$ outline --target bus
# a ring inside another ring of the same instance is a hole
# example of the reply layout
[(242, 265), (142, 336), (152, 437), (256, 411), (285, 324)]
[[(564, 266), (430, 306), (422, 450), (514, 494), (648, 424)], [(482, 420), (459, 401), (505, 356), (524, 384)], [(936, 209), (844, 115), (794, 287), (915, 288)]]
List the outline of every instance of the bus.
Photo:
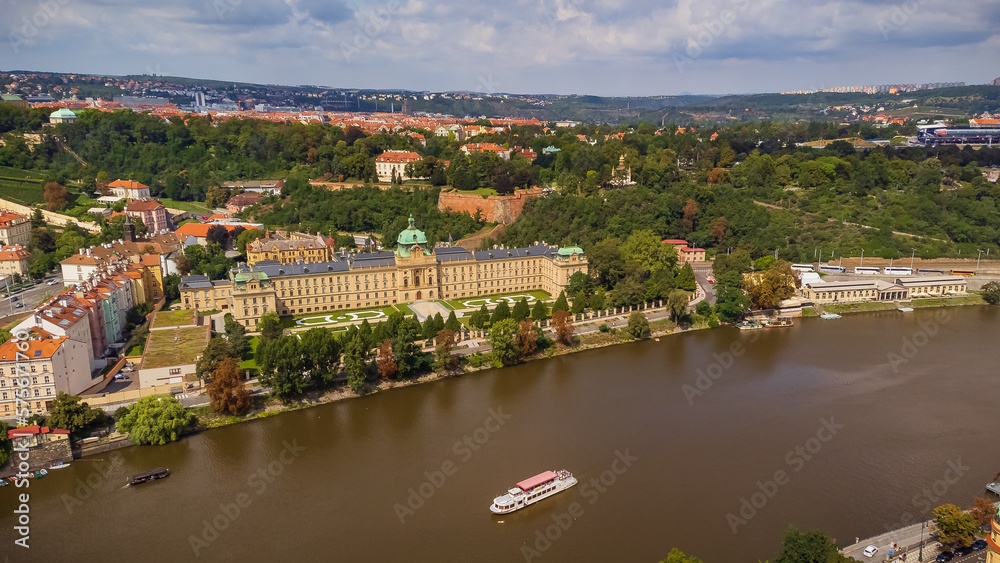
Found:
[(953, 275), (970, 276), (975, 276), (975, 271), (973, 270), (951, 270), (951, 274)]
[(810, 264), (792, 264), (790, 268), (794, 271), (805, 272), (813, 272), (815, 271), (814, 267)]
[(917, 272), (919, 274), (934, 274), (943, 275), (945, 274), (944, 270), (938, 269), (918, 269)]
[(877, 267), (854, 267), (854, 274), (863, 275), (877, 275), (881, 273), (880, 269)]
[(886, 275), (912, 275), (914, 271), (910, 268), (896, 267), (885, 267), (882, 272)]
[(841, 266), (820, 265), (818, 271), (825, 273), (846, 273), (846, 268)]

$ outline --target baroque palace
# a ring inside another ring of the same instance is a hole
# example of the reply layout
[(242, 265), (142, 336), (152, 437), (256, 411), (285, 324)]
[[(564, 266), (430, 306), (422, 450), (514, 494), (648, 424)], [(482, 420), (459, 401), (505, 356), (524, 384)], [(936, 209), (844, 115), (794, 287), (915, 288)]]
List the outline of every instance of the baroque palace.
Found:
[(332, 253), (329, 261), (284, 263), (280, 260), (257, 261), (252, 266), (244, 264), (230, 271), (230, 280), (211, 281), (204, 276), (184, 277), (180, 286), (181, 302), (184, 309), (229, 311), (245, 327), (255, 327), (261, 316), (274, 310), (280, 315), (294, 315), (387, 306), (427, 299), (453, 299), (539, 290), (556, 295), (568, 286), (570, 276), (577, 272), (588, 273), (587, 262), (580, 247), (561, 248), (543, 243), (524, 248), (498, 248), (475, 252), (459, 247), (441, 245), (431, 249), (423, 232), (417, 229), (411, 215), (408, 228), (400, 233), (395, 251), (351, 255)]

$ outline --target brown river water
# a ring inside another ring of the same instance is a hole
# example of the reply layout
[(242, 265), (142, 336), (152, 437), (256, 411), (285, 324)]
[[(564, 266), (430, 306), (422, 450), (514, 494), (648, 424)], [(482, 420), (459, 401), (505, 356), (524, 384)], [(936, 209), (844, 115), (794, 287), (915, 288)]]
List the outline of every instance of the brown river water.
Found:
[[(683, 334), (478, 373), (208, 431), (163, 447), (139, 447), (92, 456), (30, 484), (30, 549), (14, 546), (15, 487), (0, 488), (0, 554), (7, 561), (533, 561), (659, 561), (675, 546), (708, 562), (756, 562), (776, 555), (787, 526), (827, 531), (843, 545), (928, 516), (931, 508), (947, 501), (967, 506), (1000, 469), (995, 437), (1000, 429), (1000, 397), (995, 334), (1000, 311), (981, 307), (864, 314), (833, 321), (802, 319), (794, 327), (745, 333), (729, 328)], [(513, 514), (496, 517), (487, 510), (494, 496), (535, 473), (563, 468), (575, 473), (580, 485)], [(128, 475), (160, 466), (171, 469), (170, 478), (133, 488), (122, 488)]]

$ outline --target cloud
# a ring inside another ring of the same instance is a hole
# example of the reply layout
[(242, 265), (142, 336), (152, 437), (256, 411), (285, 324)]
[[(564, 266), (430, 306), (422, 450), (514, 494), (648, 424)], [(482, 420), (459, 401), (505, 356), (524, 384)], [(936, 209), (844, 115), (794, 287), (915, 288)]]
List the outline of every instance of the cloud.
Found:
[[(0, 24), (10, 45), (0, 44), (0, 67), (127, 74), (158, 63), (177, 74), (259, 82), (320, 83), (358, 87), (388, 87), (435, 90), (466, 89), (490, 73), (509, 91), (639, 94), (793, 89), (815, 82), (850, 84), (944, 80), (987, 81), (1000, 27), (1000, 4), (975, 0), (951, 0), (946, 3), (923, 0), (841, 0), (814, 4), (792, 0), (535, 0), (436, 2), (415, 0), (177, 0), (166, 5), (127, 0), (52, 0), (59, 13), (39, 15), (40, 3), (12, 2)], [(678, 53), (692, 61), (679, 76), (674, 61)], [(345, 43), (357, 48), (348, 59), (343, 53)], [(921, 65), (915, 58), (940, 62), (940, 66)]]

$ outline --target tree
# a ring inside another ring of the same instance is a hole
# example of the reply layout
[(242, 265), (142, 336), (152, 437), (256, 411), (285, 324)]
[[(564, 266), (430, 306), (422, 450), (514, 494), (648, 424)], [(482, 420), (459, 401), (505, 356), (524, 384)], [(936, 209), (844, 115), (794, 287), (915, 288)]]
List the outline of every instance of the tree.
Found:
[(783, 261), (779, 261), (772, 264), (766, 272), (749, 274), (743, 278), (743, 286), (749, 297), (752, 306), (759, 309), (768, 309), (776, 307), (781, 301), (794, 295), (796, 290), (796, 277), (790, 267), (790, 263)]
[(644, 272), (648, 273), (665, 268), (672, 268), (676, 265), (677, 259), (676, 251), (672, 245), (662, 243), (661, 238), (651, 229), (634, 231), (621, 246), (621, 254), (625, 261), (633, 261), (639, 264)]
[(535, 322), (540, 322), (548, 318), (548, 312), (546, 304), (542, 300), (538, 300), (532, 310), (531, 317)]
[(688, 199), (683, 210), (683, 223), (688, 232), (694, 231), (694, 224), (698, 209), (698, 203), (693, 199)]
[(339, 370), (340, 364), (341, 347), (339, 342), (332, 332), (323, 328), (312, 328), (301, 335), (302, 352), (304, 362), (303, 369), (309, 373), (311, 382), (318, 387), (326, 387), (332, 384)]
[(957, 506), (953, 504), (944, 504), (935, 508), (933, 512), (938, 529), (938, 540), (944, 544), (966, 547), (975, 540), (978, 527), (973, 516), (964, 512)]
[(448, 318), (445, 323), (444, 328), (455, 333), (459, 332), (462, 328), (462, 324), (458, 321), (454, 311), (451, 311)]
[(360, 334), (360, 332), (356, 332), (348, 340), (345, 345), (344, 366), (347, 377), (348, 386), (355, 392), (360, 392), (363, 388), (366, 376), (367, 364), (370, 349), (366, 341)]
[(984, 528), (988, 526), (993, 517), (997, 512), (996, 508), (990, 500), (976, 496), (972, 505), (969, 510), (969, 513), (975, 522), (980, 528)]
[(981, 289), (981, 295), (986, 302), (991, 305), (996, 305), (1000, 304), (1000, 282), (992, 281), (983, 285)]
[(517, 339), (518, 325), (513, 319), (508, 318), (503, 320), (496, 324), (492, 325), (489, 332), (488, 341), (496, 358), (504, 365), (512, 365), (518, 362), (521, 357)]
[(596, 311), (603, 310), (606, 306), (606, 295), (603, 288), (596, 291), (590, 298), (589, 303), (589, 307), (592, 311)]
[(398, 369), (392, 349), (392, 341), (386, 338), (380, 346), (376, 361), (377, 367), (380, 375), (383, 379), (388, 380), (392, 379), (398, 373)]
[(639, 339), (643, 338), (648, 334), (650, 329), (648, 320), (645, 315), (640, 311), (633, 311), (629, 316), (627, 328), (627, 333), (634, 339)]
[(570, 312), (575, 315), (583, 313), (587, 305), (587, 299), (582, 291), (573, 296), (573, 300), (571, 306)]
[(710, 235), (715, 239), (717, 244), (721, 244), (723, 239), (725, 238), (727, 225), (725, 216), (719, 216), (713, 223), (710, 229)]
[(523, 298), (517, 302), (514, 307), (511, 314), (513, 319), (518, 322), (527, 319), (531, 314), (531, 312), (526, 298)]
[(490, 314), (485, 304), (483, 304), (479, 310), (475, 312), (470, 316), (469, 323), (472, 328), (480, 329), (484, 329), (486, 325), (490, 320)]
[(569, 307), (567, 299), (565, 293), (565, 291), (561, 291), (551, 309), (553, 316), (559, 311), (569, 311)]
[(141, 399), (130, 407), (118, 423), (119, 431), (128, 433), (132, 442), (138, 444), (162, 445), (179, 439), (181, 434), (194, 420), (194, 416), (185, 410), (183, 406), (173, 397), (162, 395), (152, 395)]
[(678, 323), (686, 314), (688, 305), (690, 300), (688, 293), (680, 290), (675, 290), (670, 293), (667, 300), (667, 307), (673, 320)]
[(690, 557), (680, 550), (674, 547), (669, 553), (666, 559), (660, 561), (660, 563), (703, 563), (702, 560), (695, 557)]
[(168, 302), (178, 300), (179, 298), (179, 285), (182, 277), (176, 274), (172, 274), (163, 277), (164, 297)]
[(213, 225), (207, 230), (206, 239), (210, 244), (216, 244), (225, 249), (229, 237), (229, 232), (223, 225)]
[(82, 437), (88, 431), (97, 426), (106, 424), (108, 419), (103, 410), (91, 407), (86, 403), (81, 402), (81, 397), (70, 395), (59, 391), (47, 418), (47, 424), (53, 427), (67, 430), (77, 439)]
[(280, 318), (276, 312), (272, 311), (263, 315), (257, 325), (257, 329), (260, 333), (260, 345), (275, 340), (283, 334), (283, 329)]
[(511, 311), (509, 306), (505, 300), (501, 300), (499, 304), (494, 309), (490, 321), (492, 326), (494, 326), (501, 321), (511, 318)]
[(68, 192), (65, 187), (56, 182), (47, 182), (44, 187), (43, 197), (46, 203), (46, 209), (49, 211), (59, 211), (67, 205), (68, 201)]
[(518, 329), (517, 341), (521, 357), (529, 356), (535, 352), (537, 348), (538, 333), (534, 324), (531, 320), (524, 319), (519, 322)]
[(230, 357), (225, 359), (212, 374), (212, 382), (208, 384), (207, 389), (212, 409), (221, 414), (226, 414), (234, 416), (240, 415), (248, 410), (252, 404), (252, 397), (243, 384), (242, 372), (236, 360)]
[(446, 328), (438, 333), (435, 338), (436, 345), (435, 350), (435, 359), (433, 367), (438, 371), (450, 372), (457, 368), (459, 359), (451, 354), (455, 344), (455, 332)]
[(690, 263), (686, 262), (679, 272), (675, 282), (677, 289), (690, 292), (694, 292), (697, 288), (697, 284), (693, 269)]
[(266, 233), (264, 230), (258, 229), (248, 229), (238, 235), (237, 239), (237, 248), (242, 255), (246, 256), (247, 252), (247, 246), (253, 241), (265, 237)]
[(392, 340), (393, 355), (396, 363), (399, 377), (404, 378), (409, 377), (417, 372), (422, 355), (420, 347), (415, 342), (418, 337), (420, 325), (416, 317), (404, 320), (399, 326), (395, 336)]
[(257, 351), (256, 358), (259, 370), (258, 380), (262, 385), (271, 389), (274, 396), (282, 400), (286, 400), (305, 391), (307, 382), (304, 372), (305, 364), (301, 341), (295, 336), (282, 336), (265, 343), (262, 339)]
[(212, 337), (209, 342), (198, 361), (196, 365), (196, 374), (201, 380), (206, 380), (217, 370), (224, 360), (236, 357), (231, 346), (229, 341), (220, 337)]
[(245, 334), (246, 330), (244, 326), (233, 319), (232, 315), (227, 313), (224, 318), (225, 327), (225, 331), (233, 356), (238, 359), (241, 359), (249, 353), (251, 348), (250, 343)]
[(716, 277), (717, 298), (715, 309), (721, 319), (725, 322), (734, 322), (740, 319), (749, 309), (750, 301), (740, 288), (742, 274), (735, 271), (729, 271)]
[(791, 526), (785, 533), (781, 551), (774, 561), (776, 563), (852, 563), (854, 560), (840, 554), (836, 546), (829, 536), (819, 531), (801, 532)]
[(564, 310), (553, 312), (552, 322), (555, 329), (556, 337), (557, 342), (565, 346), (571, 346), (574, 342), (574, 337), (575, 327), (570, 321), (570, 315), (568, 311)]

